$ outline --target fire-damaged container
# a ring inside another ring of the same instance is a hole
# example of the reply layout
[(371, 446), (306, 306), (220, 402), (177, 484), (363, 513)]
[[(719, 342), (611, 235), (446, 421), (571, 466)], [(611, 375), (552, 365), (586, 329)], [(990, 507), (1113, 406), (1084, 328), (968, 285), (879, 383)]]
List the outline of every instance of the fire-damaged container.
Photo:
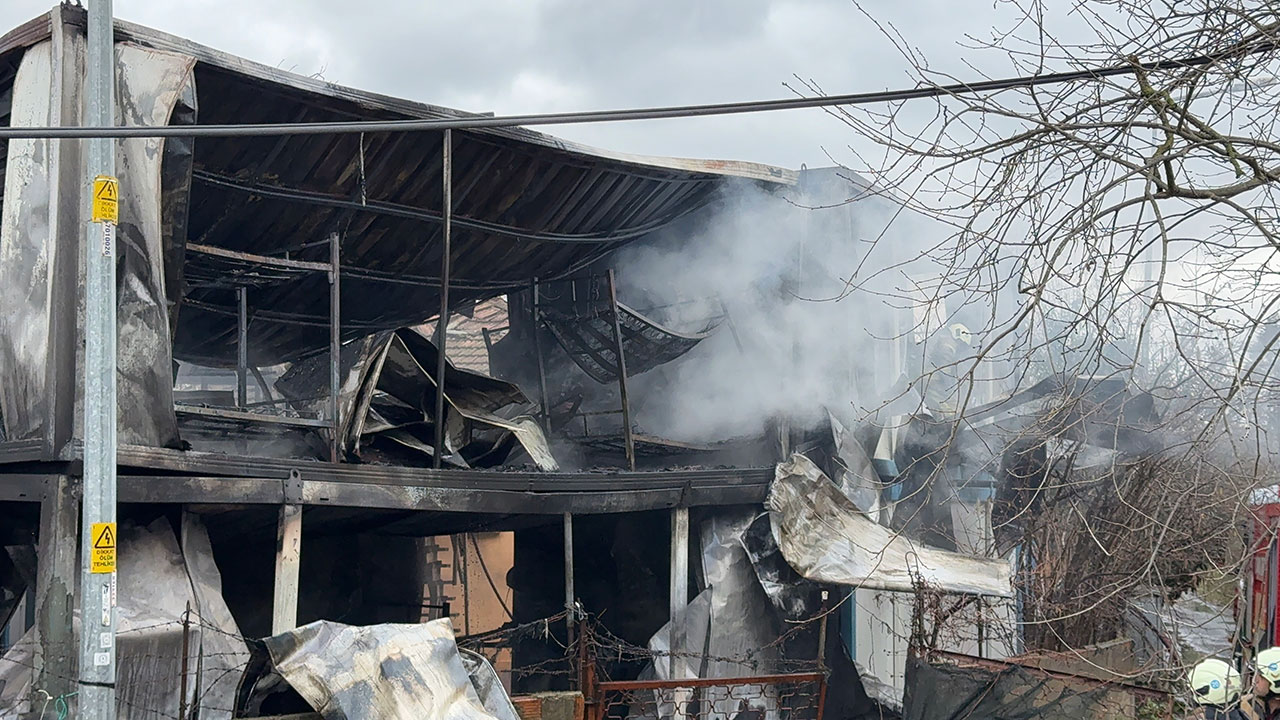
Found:
[(1256, 490), (1250, 498), (1249, 533), (1252, 543), (1252, 557), (1245, 567), (1242, 598), (1237, 607), (1237, 618), (1240, 630), (1239, 640), (1246, 653), (1277, 644), (1277, 616), (1280, 612), (1280, 537), (1280, 485)]

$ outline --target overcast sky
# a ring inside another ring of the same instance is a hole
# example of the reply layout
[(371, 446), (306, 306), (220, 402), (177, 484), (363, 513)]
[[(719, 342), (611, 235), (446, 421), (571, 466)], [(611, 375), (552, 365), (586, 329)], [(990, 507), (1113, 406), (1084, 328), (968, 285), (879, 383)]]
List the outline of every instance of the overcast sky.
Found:
[[(817, 80), (830, 94), (912, 86), (907, 62), (850, 0), (363, 0), (115, 0), (115, 16), (173, 33), (262, 63), (377, 92), (472, 111), (510, 113), (593, 109), (786, 97), (793, 74)], [(548, 133), (625, 152), (759, 161), (793, 167), (827, 165), (824, 149), (847, 157), (850, 130), (818, 109), (754, 116), (548, 128)], [(965, 33), (988, 34), (995, 18), (990, 1), (918, 0), (865, 0), (864, 7), (881, 22), (893, 23), (937, 65), (948, 67), (973, 53), (957, 45)], [(1, 0), (0, 26), (6, 30), (49, 9), (51, 0)]]

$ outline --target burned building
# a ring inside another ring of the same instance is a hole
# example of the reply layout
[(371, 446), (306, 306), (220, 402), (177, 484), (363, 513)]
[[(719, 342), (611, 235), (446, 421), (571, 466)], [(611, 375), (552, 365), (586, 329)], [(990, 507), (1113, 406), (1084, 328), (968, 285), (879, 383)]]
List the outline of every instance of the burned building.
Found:
[[(259, 659), (305, 646), (258, 642), (319, 620), (359, 627), (453, 617), (461, 646), (485, 650), (512, 692), (581, 688), (584, 675), (611, 681), (772, 677), (759, 701), (802, 717), (821, 712), (822, 690), (786, 691), (787, 684), (826, 686), (847, 711), (900, 704), (916, 584), (982, 598), (953, 647), (996, 658), (1018, 653), (1008, 562), (997, 555), (989, 517), (999, 456), (975, 462), (927, 506), (946, 520), (915, 527), (912, 426), (923, 392), (908, 381), (911, 356), (950, 322), (934, 323), (935, 306), (884, 301), (896, 279), (853, 277), (848, 267), (896, 267), (940, 232), (919, 220), (901, 221), (892, 201), (841, 169), (793, 171), (750, 163), (638, 157), (588, 148), (521, 127), (240, 137), (135, 138), (120, 141), (118, 453), (122, 572), (141, 575), (121, 591), (129, 628), (172, 662), (127, 665), (165, 691), (131, 695), (130, 714), (240, 716), (304, 709), (263, 689), (270, 674)], [(83, 146), (75, 141), (13, 140), (6, 146), (0, 244), (0, 525), (9, 554), (0, 557), (1, 621), (30, 632), (0, 697), (25, 703), (36, 690), (63, 697), (74, 691), (78, 495), (82, 450), (83, 294)], [(284, 73), (153, 30), (117, 22), (117, 111), (124, 125), (165, 126), (477, 117)], [(0, 108), (12, 127), (78, 124), (84, 61), (84, 11), (64, 5), (0, 38)], [(143, 581), (170, 588), (183, 575), (186, 587), (146, 600)], [(987, 402), (1004, 392), (993, 378), (976, 391)], [(688, 702), (685, 691), (668, 687), (664, 702)], [(610, 715), (603, 690), (586, 701)], [(357, 641), (321, 624), (319, 636)], [(216, 679), (216, 658), (234, 658)]]

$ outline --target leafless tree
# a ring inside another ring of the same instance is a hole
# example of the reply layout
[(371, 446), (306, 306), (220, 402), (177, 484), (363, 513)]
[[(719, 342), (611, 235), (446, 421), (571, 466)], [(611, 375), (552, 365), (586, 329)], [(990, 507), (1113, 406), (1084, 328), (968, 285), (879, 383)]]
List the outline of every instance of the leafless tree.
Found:
[[(1039, 538), (1046, 553), (1039, 582), (1034, 635), (1042, 646), (1070, 646), (1101, 639), (1137, 588), (1161, 588), (1171, 595), (1242, 567), (1246, 549), (1239, 536), (1247, 487), (1276, 480), (1271, 457), (1280, 450), (1280, 375), (1275, 367), (1280, 336), (1280, 86), (1273, 78), (1280, 66), (1280, 5), (1262, 0), (1088, 0), (1067, 4), (1025, 0), (997, 0), (996, 13), (1012, 19), (987, 37), (966, 39), (969, 50), (1007, 68), (1006, 77), (1129, 66), (1133, 72), (1058, 84), (949, 96), (887, 107), (862, 106), (832, 111), (855, 131), (858, 141), (830, 156), (884, 192), (953, 228), (950, 237), (928, 249), (923, 258), (940, 269), (935, 294), (950, 306), (982, 306), (990, 318), (969, 355), (956, 361), (961, 409), (970, 407), (984, 367), (1001, 366), (1007, 391), (1049, 374), (1121, 378), (1157, 400), (1165, 456), (1090, 474), (1040, 467), (1036, 489), (1046, 508), (1036, 523), (1026, 523), (1024, 540)], [(973, 67), (938, 69), (895, 26), (878, 24), (910, 64), (922, 85), (939, 86), (973, 80)], [(798, 92), (822, 93), (817, 81), (803, 80)], [(1188, 59), (1153, 71), (1147, 63)]]

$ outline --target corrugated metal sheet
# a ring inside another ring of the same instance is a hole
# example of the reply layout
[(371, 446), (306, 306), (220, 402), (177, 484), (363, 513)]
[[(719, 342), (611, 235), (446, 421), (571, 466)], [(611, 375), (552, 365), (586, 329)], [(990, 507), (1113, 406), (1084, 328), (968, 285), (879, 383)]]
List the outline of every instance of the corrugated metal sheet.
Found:
[[(549, 309), (546, 313), (546, 323), (552, 334), (571, 359), (597, 382), (605, 383), (615, 381), (619, 375), (612, 311), (603, 311), (581, 316), (575, 316)], [(618, 308), (618, 320), (628, 376), (640, 374), (682, 356), (711, 334), (711, 330), (695, 334), (679, 333), (650, 320), (620, 302)]]
[[(280, 138), (203, 138), (196, 144), (189, 230), (190, 242), (260, 255), (323, 262), (329, 255), (321, 243), (332, 230), (342, 232), (342, 339), (421, 323), (437, 314), (441, 258), (442, 140), (440, 132)], [(454, 133), (454, 217), (451, 301), (459, 307), (525, 286), (531, 278), (566, 277), (629, 240), (641, 237), (706, 205), (718, 189), (734, 178), (777, 183), (794, 183), (794, 172), (747, 163), (635, 157), (589, 149), (526, 129), (508, 128)], [(127, 23), (117, 23), (119, 39), (195, 56), (200, 124), (462, 116), (466, 113), (348, 89), (253, 63), (163, 33)], [(305, 357), (328, 346), (328, 280), (322, 272), (265, 283), (256, 277), (249, 295), (251, 365), (268, 365)], [(186, 273), (204, 282), (190, 286), (179, 312), (175, 356), (210, 366), (231, 366), (236, 358), (236, 291), (208, 283), (209, 277), (226, 271), (225, 262), (203, 253), (187, 253)]]
[[(201, 244), (264, 255), (326, 261), (328, 248), (315, 245), (333, 230), (343, 232), (343, 339), (420, 323), (437, 312), (442, 224), (431, 217), (442, 210), (442, 141), (438, 134), (203, 140), (197, 143), (189, 238)], [(586, 158), (539, 146), (470, 133), (456, 133), (454, 151), (453, 301), (460, 306), (525, 286), (532, 277), (561, 277), (709, 202), (723, 178)], [(314, 273), (250, 293), (250, 362), (259, 365), (292, 360), (326, 347), (328, 277)], [(380, 117), (335, 99), (313, 97), (287, 86), (261, 87), (239, 75), (201, 65), (196, 71), (202, 123), (266, 121), (283, 117), (306, 121)], [(177, 357), (212, 365), (234, 362), (235, 296), (232, 290), (192, 288), (180, 312)], [(193, 274), (207, 256), (190, 254), (186, 263)]]
[[(442, 159), (440, 132), (280, 138), (208, 138), (196, 143), (188, 238), (194, 243), (260, 255), (325, 262), (329, 257), (321, 242), (332, 230), (343, 232), (343, 339), (421, 323), (437, 313), (441, 257)], [(532, 277), (550, 279), (568, 276), (629, 240), (641, 237), (703, 207), (720, 187), (734, 179), (772, 183), (795, 183), (795, 172), (752, 163), (643, 157), (597, 150), (522, 128), (498, 128), (454, 133), (454, 211), (452, 305), (463, 306), (525, 286)], [(200, 124), (459, 117), (469, 113), (354, 90), (247, 61), (156, 30), (117, 21), (117, 39), (195, 57)], [(278, 273), (278, 283), (254, 277), (250, 294), (250, 363), (261, 366), (298, 359), (327, 348), (327, 278), (321, 273)], [(180, 308), (174, 354), (177, 358), (212, 366), (233, 366), (236, 354), (236, 291), (211, 280), (228, 272), (227, 261), (204, 253), (187, 253), (186, 272), (194, 280)], [(9, 85), (22, 49), (50, 35), (47, 14), (0, 38), (0, 93)], [(84, 23), (83, 9), (67, 6), (60, 10), (71, 24)]]

